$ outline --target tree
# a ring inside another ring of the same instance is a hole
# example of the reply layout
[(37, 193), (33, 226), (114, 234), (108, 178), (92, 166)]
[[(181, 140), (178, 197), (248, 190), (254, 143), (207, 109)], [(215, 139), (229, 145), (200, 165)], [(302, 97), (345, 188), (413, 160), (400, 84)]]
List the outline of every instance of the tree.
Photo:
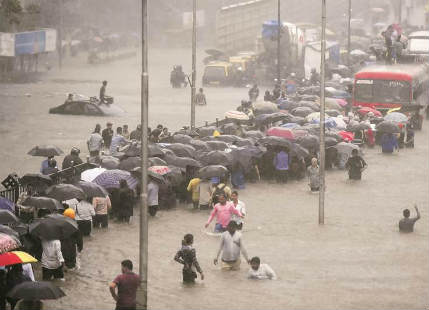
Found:
[(7, 32), (14, 31), (16, 27), (20, 24), (22, 12), (22, 7), (19, 0), (1, 0), (0, 9), (0, 31)]

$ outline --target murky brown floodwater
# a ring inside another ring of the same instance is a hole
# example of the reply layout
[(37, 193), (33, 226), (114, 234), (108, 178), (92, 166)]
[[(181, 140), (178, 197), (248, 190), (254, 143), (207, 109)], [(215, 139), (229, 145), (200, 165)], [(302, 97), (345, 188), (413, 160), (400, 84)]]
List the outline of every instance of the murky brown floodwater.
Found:
[[(209, 212), (195, 212), (181, 206), (174, 210), (159, 212), (156, 218), (150, 219), (149, 288), (149, 306), (153, 309), (285, 309), (421, 309), (427, 307), (429, 298), (428, 163), (428, 127), (426, 122), (422, 132), (416, 133), (416, 148), (388, 156), (381, 155), (379, 149), (365, 150), (365, 159), (369, 165), (361, 182), (350, 184), (344, 171), (332, 171), (327, 174), (326, 219), (324, 227), (318, 225), (318, 196), (309, 193), (306, 183), (293, 181), (285, 186), (263, 183), (252, 185), (241, 191), (241, 198), (248, 205), (248, 217), (244, 233), (244, 240), (250, 255), (259, 255), (264, 262), (268, 262), (280, 277), (277, 281), (250, 281), (246, 279), (246, 265), (240, 272), (223, 273), (212, 262), (218, 247), (218, 238), (206, 235), (203, 228)], [(0, 85), (0, 132), (3, 146), (0, 150), (0, 172), (3, 177), (13, 170), (20, 174), (38, 171), (41, 159), (28, 156), (26, 152), (35, 144), (54, 143), (67, 151), (75, 144), (86, 153), (85, 142), (96, 122), (104, 124), (111, 119), (116, 125), (129, 124), (132, 130), (139, 121), (139, 64), (134, 60), (127, 60), (104, 66), (86, 67), (77, 63), (61, 73), (51, 72), (41, 83), (16, 85)], [(82, 257), (82, 268), (77, 274), (66, 274), (67, 281), (62, 285), (67, 295), (62, 300), (45, 302), (48, 309), (110, 309), (115, 307), (106, 285), (120, 272), (120, 261), (128, 257), (138, 263), (138, 218), (134, 217), (130, 226), (111, 223), (108, 231), (96, 231), (91, 239), (87, 239)], [(185, 50), (151, 50), (150, 59), (150, 124), (163, 123), (174, 130), (189, 122), (189, 89), (170, 89), (169, 84), (169, 72), (172, 65), (181, 63), (189, 73), (190, 59)], [(108, 92), (127, 113), (123, 117), (111, 118), (85, 117), (50, 115), (48, 109), (63, 102), (68, 91), (96, 96), (102, 79), (109, 80)], [(181, 286), (181, 267), (172, 259), (185, 233), (194, 233), (198, 257), (207, 279), (192, 289)], [(199, 124), (223, 115), (226, 110), (235, 108), (247, 94), (247, 90), (230, 88), (207, 88), (208, 107), (197, 107), (197, 120)], [(397, 232), (397, 222), (401, 216), (403, 208), (411, 208), (414, 202), (419, 205), (422, 216), (413, 234), (403, 236)]]

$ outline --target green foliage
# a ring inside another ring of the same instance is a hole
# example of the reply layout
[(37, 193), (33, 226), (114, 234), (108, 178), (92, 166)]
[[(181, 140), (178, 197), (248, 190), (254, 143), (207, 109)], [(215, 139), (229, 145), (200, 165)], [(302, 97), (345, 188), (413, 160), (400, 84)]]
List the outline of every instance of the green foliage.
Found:
[(0, 31), (6, 32), (9, 31), (13, 31), (15, 26), (20, 24), (21, 17), (22, 13), (22, 8), (19, 0), (1, 0), (0, 5)]

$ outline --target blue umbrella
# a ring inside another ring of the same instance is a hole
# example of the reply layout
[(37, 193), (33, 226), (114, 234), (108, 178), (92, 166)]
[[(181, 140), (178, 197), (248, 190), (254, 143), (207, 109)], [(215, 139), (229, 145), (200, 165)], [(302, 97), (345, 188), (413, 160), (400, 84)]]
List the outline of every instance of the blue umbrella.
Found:
[(299, 124), (295, 123), (285, 123), (287, 124), (282, 124), (281, 127), (293, 129), (291, 128), (297, 128), (302, 127)]
[(131, 189), (135, 189), (138, 183), (138, 180), (131, 175), (130, 172), (121, 170), (113, 169), (115, 170), (107, 170), (102, 173), (95, 178), (92, 182), (97, 184), (107, 189), (116, 188), (120, 188), (119, 184), (121, 180), (126, 180), (128, 185)]
[(14, 212), (15, 208), (15, 204), (9, 200), (3, 197), (0, 197), (0, 209), (7, 210), (13, 212)]

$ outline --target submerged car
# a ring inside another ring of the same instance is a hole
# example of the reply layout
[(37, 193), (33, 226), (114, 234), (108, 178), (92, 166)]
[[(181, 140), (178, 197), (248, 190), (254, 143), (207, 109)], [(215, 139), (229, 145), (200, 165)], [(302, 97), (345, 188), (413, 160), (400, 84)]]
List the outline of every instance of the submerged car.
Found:
[(109, 116), (122, 114), (123, 110), (117, 106), (113, 104), (113, 98), (110, 97), (105, 103), (101, 103), (97, 98), (93, 97), (89, 98), (82, 96), (76, 96), (76, 95), (66, 100), (64, 104), (50, 109), (48, 113), (55, 114), (84, 115), (93, 116)]

